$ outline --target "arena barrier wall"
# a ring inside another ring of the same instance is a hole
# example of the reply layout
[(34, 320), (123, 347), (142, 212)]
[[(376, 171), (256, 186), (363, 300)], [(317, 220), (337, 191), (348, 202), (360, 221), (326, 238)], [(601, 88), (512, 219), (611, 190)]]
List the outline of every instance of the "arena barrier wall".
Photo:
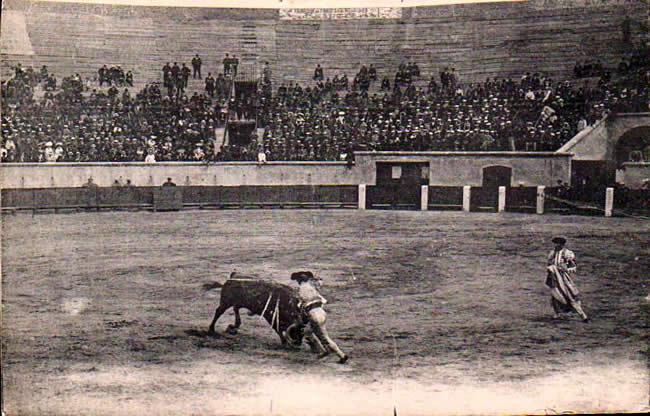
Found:
[[(422, 195), (411, 197), (388, 186), (367, 186), (368, 209), (397, 209), (420, 210), (422, 206), (418, 203)], [(463, 186), (428, 186), (427, 210), (463, 210)], [(536, 213), (537, 187), (525, 187), (510, 187), (506, 189), (505, 211), (512, 212)], [(498, 190), (479, 187), (470, 187), (470, 211), (497, 211), (498, 195)]]
[[(505, 210), (534, 211), (536, 186), (552, 186), (558, 181), (567, 182), (571, 174), (571, 155), (541, 152), (534, 153), (482, 152), (356, 152), (354, 166), (343, 162), (271, 162), (263, 164), (252, 162), (224, 162), (214, 163), (182, 162), (144, 163), (138, 162), (116, 163), (48, 163), (0, 164), (3, 195), (2, 207), (21, 209), (114, 208), (155, 208), (153, 193), (169, 178), (181, 189), (183, 207), (209, 208), (282, 206), (351, 207), (358, 202), (358, 185), (367, 185), (367, 208), (421, 209), (422, 185), (427, 184), (427, 209), (463, 209), (463, 186), (471, 186), (470, 208), (475, 211), (497, 211), (498, 191), (493, 187), (483, 189), (486, 169), (496, 166), (506, 168), (508, 173)], [(423, 178), (410, 178), (417, 182), (377, 183), (377, 162), (406, 166), (413, 162), (422, 168)], [(94, 184), (91, 188), (83, 188), (90, 178)], [(129, 187), (113, 186), (116, 181), (123, 185), (129, 182)]]
[(519, 187), (512, 187), (506, 190), (506, 211), (515, 212), (519, 212), (536, 213), (537, 187), (529, 187), (521, 186)]
[(462, 210), (463, 204), (463, 187), (434, 186), (429, 186), (428, 191), (428, 208), (435, 210)]
[(429, 164), (428, 182), (430, 186), (466, 186), (481, 187), (483, 182), (483, 169), (494, 166), (503, 166), (511, 169), (511, 178), (509, 186), (513, 187), (550, 186), (556, 185), (558, 180), (569, 183), (571, 178), (571, 154), (550, 152), (391, 152), (385, 151), (373, 152), (364, 151), (355, 153), (356, 167), (359, 177), (367, 185), (377, 185), (377, 162), (386, 163), (421, 163), (425, 162)]
[(650, 189), (614, 189), (614, 196), (613, 205), (615, 209), (632, 211), (642, 213), (646, 215), (650, 214), (650, 205), (648, 201), (650, 200)]
[(83, 186), (91, 177), (96, 185), (103, 187), (111, 186), (117, 180), (124, 185), (128, 179), (133, 186), (158, 186), (170, 178), (179, 186), (262, 186), (287, 185), (376, 185), (377, 162), (390, 163), (420, 163), (425, 162), (429, 164), (428, 182), (429, 186), (482, 186), (484, 169), (493, 166), (502, 166), (512, 169), (510, 186), (555, 186), (558, 180), (570, 183), (571, 171), (571, 155), (546, 152), (355, 152), (355, 166), (349, 166), (344, 162), (270, 162), (263, 164), (252, 162), (221, 162), (217, 163), (179, 162), (144, 163), (138, 162), (110, 163), (10, 163), (0, 164), (1, 187), (5, 189), (28, 188), (59, 188)]
[(143, 187), (100, 187), (5, 189), (1, 190), (2, 207), (5, 211), (28, 210), (54, 210), (55, 212), (67, 210), (112, 210), (129, 209), (170, 210), (186, 208), (193, 209), (262, 208), (358, 208), (357, 186), (349, 185), (313, 185), (281, 186), (235, 186)]
[(3, 189), (30, 188), (62, 188), (83, 186), (91, 177), (95, 184), (101, 187), (109, 187), (117, 180), (124, 185), (128, 179), (133, 186), (142, 187), (160, 186), (169, 178), (179, 186), (255, 186), (320, 185), (357, 185), (363, 182), (357, 169), (352, 169), (343, 162), (271, 162), (263, 164), (252, 162), (223, 162), (215, 163), (185, 162), (170, 162), (148, 163), (134, 162), (114, 163), (12, 163), (0, 164), (1, 185)]

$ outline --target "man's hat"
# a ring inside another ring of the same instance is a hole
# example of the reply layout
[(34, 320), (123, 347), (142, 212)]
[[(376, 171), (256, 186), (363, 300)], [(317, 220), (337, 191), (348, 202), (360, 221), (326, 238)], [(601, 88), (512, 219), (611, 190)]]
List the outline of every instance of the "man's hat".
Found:
[(554, 237), (552, 240), (553, 243), (558, 244), (565, 244), (566, 242), (566, 238), (562, 237)]
[(298, 272), (293, 272), (291, 276), (291, 280), (294, 280), (298, 282), (306, 281), (312, 279), (314, 279), (314, 274), (310, 271), (300, 271)]

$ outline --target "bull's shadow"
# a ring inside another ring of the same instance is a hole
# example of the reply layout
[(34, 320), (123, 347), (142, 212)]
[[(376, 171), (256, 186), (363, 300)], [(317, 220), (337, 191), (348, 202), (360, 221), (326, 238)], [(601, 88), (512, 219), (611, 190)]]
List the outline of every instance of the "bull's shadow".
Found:
[(208, 348), (217, 350), (236, 351), (246, 351), (252, 353), (267, 354), (270, 352), (287, 352), (285, 353), (300, 352), (309, 353), (309, 349), (303, 345), (294, 345), (290, 343), (282, 344), (271, 338), (254, 334), (244, 333), (239, 333), (236, 335), (231, 335), (227, 333), (212, 332), (201, 329), (191, 328), (184, 331), (185, 335), (194, 339), (193, 344), (200, 348)]
[(186, 335), (193, 337), (202, 338), (233, 338), (231, 337), (226, 337), (226, 336), (216, 332), (210, 332), (207, 330), (196, 329), (192, 328), (193, 329), (188, 329), (184, 331)]

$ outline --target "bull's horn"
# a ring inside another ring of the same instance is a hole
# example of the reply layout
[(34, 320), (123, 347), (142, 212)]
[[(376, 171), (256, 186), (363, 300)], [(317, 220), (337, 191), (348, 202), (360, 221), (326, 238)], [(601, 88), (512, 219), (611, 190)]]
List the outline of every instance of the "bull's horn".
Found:
[(218, 282), (214, 282), (212, 283), (204, 283), (202, 287), (204, 291), (208, 291), (213, 289), (220, 288), (224, 285)]
[(285, 332), (286, 336), (291, 343), (291, 344), (296, 345), (300, 345), (302, 342), (302, 329), (301, 329), (299, 324), (297, 323), (293, 323), (287, 328)]

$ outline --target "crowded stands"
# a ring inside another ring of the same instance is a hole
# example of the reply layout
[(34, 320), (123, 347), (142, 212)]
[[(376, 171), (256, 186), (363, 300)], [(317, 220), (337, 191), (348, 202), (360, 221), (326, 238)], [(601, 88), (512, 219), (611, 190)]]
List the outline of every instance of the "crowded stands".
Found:
[(11, 79), (11, 86), (3, 87), (3, 109), (2, 132), (5, 143), (3, 159), (8, 162), (29, 162), (146, 161), (165, 161), (204, 160), (207, 154), (212, 154), (214, 143), (214, 131), (219, 122), (223, 123), (223, 116), (216, 111), (216, 105), (204, 96), (195, 94), (190, 98), (184, 95), (176, 99), (162, 95), (159, 84), (155, 83), (146, 86), (133, 96), (128, 88), (119, 91), (113, 84), (107, 91), (98, 88), (83, 92), (83, 83), (76, 77), (62, 83), (61, 89), (55, 93), (47, 92), (39, 100), (34, 97), (34, 89), (23, 79)]
[[(240, 101), (232, 95), (230, 82), (237, 73), (236, 57), (224, 59), (225, 74), (211, 75), (190, 85), (188, 80), (191, 70), (184, 64), (165, 65), (160, 80), (152, 80), (137, 91), (133, 86), (133, 76), (118, 66), (100, 68), (96, 85), (76, 74), (57, 80), (44, 66), (39, 72), (18, 65), (12, 78), (2, 82), (2, 160), (6, 162), (170, 161), (256, 160), (261, 152), (266, 160), (347, 160), (354, 150), (451, 151), (555, 151), (580, 131), (611, 112), (648, 112), (648, 52), (645, 48), (627, 58), (611, 71), (594, 62), (576, 64), (576, 78), (595, 77), (581, 80), (555, 80), (534, 72), (524, 74), (518, 79), (487, 79), (479, 83), (465, 83), (455, 69), (446, 68), (437, 74), (421, 74), (416, 62), (409, 62), (391, 70), (382, 67), (382, 81), (378, 82), (378, 67), (362, 65), (350, 83), (345, 73), (335, 74), (331, 80), (317, 66), (311, 85), (282, 84), (274, 91), (271, 85), (270, 66), (266, 65), (254, 100)], [(227, 127), (228, 121), (255, 119), (257, 127), (264, 128), (263, 137), (253, 139), (247, 145), (218, 145), (223, 137), (216, 134), (217, 129)]]

